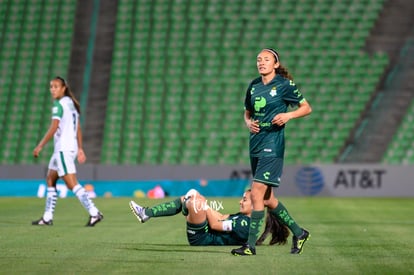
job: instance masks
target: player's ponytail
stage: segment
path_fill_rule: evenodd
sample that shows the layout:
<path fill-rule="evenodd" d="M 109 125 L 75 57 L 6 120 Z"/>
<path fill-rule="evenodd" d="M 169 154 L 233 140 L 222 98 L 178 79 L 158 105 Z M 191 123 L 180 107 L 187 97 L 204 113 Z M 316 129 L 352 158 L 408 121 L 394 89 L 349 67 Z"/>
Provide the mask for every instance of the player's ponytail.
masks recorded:
<path fill-rule="evenodd" d="M 276 74 L 282 75 L 282 76 L 291 80 L 293 80 L 293 76 L 289 73 L 287 69 L 281 65 L 279 65 L 279 67 L 275 70 L 276 72 Z"/>
<path fill-rule="evenodd" d="M 56 76 L 55 79 L 61 81 L 65 88 L 65 90 L 64 95 L 70 97 L 72 100 L 78 113 L 80 114 L 80 104 L 72 92 L 70 88 L 70 87 L 65 79 L 59 76 Z"/>
<path fill-rule="evenodd" d="M 275 70 L 276 74 L 278 74 L 282 76 L 291 80 L 293 80 L 293 77 L 284 66 L 282 66 L 280 61 L 280 57 L 277 51 L 272 48 L 265 48 L 261 51 L 266 51 L 271 53 L 274 57 L 275 58 L 275 62 L 279 62 L 279 67 L 276 69 Z"/>
<path fill-rule="evenodd" d="M 277 244 L 279 245 L 283 245 L 287 243 L 287 239 L 290 233 L 289 230 L 286 225 L 282 224 L 276 217 L 269 213 L 268 214 L 267 212 L 266 217 L 265 229 L 261 236 L 257 239 L 256 245 L 262 245 L 265 240 L 270 233 L 271 235 L 271 239 L 269 243 L 269 245 L 273 245 Z"/>
<path fill-rule="evenodd" d="M 273 225 L 272 236 L 272 237 L 269 243 L 271 245 L 277 244 L 282 245 L 286 244 L 288 236 L 289 236 L 289 230 L 286 225 L 282 224 L 276 217 L 270 214 L 268 214 L 270 219 Z"/>

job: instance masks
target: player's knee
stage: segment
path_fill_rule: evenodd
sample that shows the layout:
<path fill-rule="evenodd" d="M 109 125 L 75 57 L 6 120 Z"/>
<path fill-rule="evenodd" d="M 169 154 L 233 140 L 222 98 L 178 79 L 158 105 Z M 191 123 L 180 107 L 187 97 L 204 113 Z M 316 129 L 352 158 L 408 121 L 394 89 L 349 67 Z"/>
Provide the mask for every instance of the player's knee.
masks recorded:
<path fill-rule="evenodd" d="M 191 197 L 193 198 L 199 195 L 199 192 L 195 189 L 190 189 L 184 196 L 185 199 L 187 199 Z"/>
<path fill-rule="evenodd" d="M 199 195 L 198 191 L 194 189 L 190 189 L 185 195 L 181 197 L 182 202 L 184 207 L 188 208 L 189 204 L 196 200 L 199 196 Z"/>

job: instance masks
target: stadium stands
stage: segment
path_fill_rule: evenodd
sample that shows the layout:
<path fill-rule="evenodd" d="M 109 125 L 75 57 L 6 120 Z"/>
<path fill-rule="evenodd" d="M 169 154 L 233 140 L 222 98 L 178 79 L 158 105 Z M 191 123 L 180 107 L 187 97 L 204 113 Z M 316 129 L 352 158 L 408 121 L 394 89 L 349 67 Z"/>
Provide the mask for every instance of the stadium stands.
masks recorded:
<path fill-rule="evenodd" d="M 322 0 L 290 1 L 191 1 L 186 5 L 180 1 L 162 1 L 140 2 L 120 1 L 116 33 L 116 45 L 114 51 L 110 94 L 105 132 L 105 140 L 102 150 L 102 163 L 112 164 L 121 163 L 129 164 L 144 163 L 194 164 L 247 163 L 247 134 L 242 118 L 244 93 L 248 83 L 256 74 L 254 58 L 261 47 L 274 47 L 279 50 L 283 62 L 293 74 L 300 88 L 315 109 L 311 117 L 289 122 L 286 163 L 329 163 L 333 162 L 373 93 L 388 62 L 387 55 L 379 53 L 372 57 L 361 50 L 382 7 L 382 1 L 364 1 L 350 0 L 337 3 Z"/>
<path fill-rule="evenodd" d="M 50 122 L 51 98 L 48 89 L 48 80 L 58 73 L 65 77 L 69 64 L 71 42 L 73 30 L 76 2 L 65 0 L 56 1 L 48 0 L 35 2 L 5 0 L 0 6 L 0 25 L 3 29 L 0 33 L 0 71 L 0 101 L 0 144 L 1 148 L 0 164 L 29 163 L 35 162 L 32 156 L 32 150 L 45 132 Z M 38 161 L 46 163 L 51 155 L 44 152 Z"/>
<path fill-rule="evenodd" d="M 383 0 L 350 0 L 338 2 L 319 0 L 279 1 L 257 0 L 236 1 L 202 0 L 185 2 L 178 0 L 131 1 L 119 0 L 110 84 L 101 157 L 101 164 L 248 164 L 247 142 L 249 138 L 242 119 L 244 94 L 249 81 L 256 77 L 255 56 L 262 47 L 275 47 L 280 53 L 282 62 L 294 76 L 301 90 L 313 106 L 314 112 L 310 117 L 289 122 L 286 158 L 286 163 L 329 163 L 333 162 L 372 95 L 388 63 L 387 55 L 380 53 L 370 56 L 361 50 L 382 7 Z M 63 76 L 67 72 L 76 2 L 65 0 L 46 0 L 37 4 L 8 0 L 0 5 L 0 23 L 3 28 L 0 38 L 1 77 L 0 128 L 1 146 L 0 163 L 32 163 L 31 153 L 34 145 L 48 127 L 50 95 L 47 91 L 47 82 L 58 70 Z M 43 154 L 39 162 L 47 162 L 48 154 Z"/>
<path fill-rule="evenodd" d="M 382 161 L 388 164 L 413 164 L 414 162 L 414 114 L 414 103 L 412 103 L 410 108 L 398 130 L 393 139 Z"/>

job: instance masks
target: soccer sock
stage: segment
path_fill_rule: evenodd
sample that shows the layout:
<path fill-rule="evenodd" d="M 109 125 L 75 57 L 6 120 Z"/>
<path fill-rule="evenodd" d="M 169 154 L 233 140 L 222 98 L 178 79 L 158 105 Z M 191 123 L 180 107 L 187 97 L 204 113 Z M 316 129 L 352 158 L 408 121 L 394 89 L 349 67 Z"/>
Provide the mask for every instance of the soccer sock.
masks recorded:
<path fill-rule="evenodd" d="M 97 215 L 99 211 L 98 210 L 95 206 L 93 202 L 89 197 L 87 193 L 83 187 L 79 184 L 77 184 L 72 190 L 73 192 L 77 197 L 85 209 L 88 211 L 91 216 L 95 216 Z"/>
<path fill-rule="evenodd" d="M 279 201 L 277 207 L 273 209 L 269 209 L 270 214 L 274 216 L 281 222 L 288 227 L 295 236 L 298 237 L 302 234 L 303 230 L 302 229 L 295 221 L 290 215 L 284 205 Z"/>
<path fill-rule="evenodd" d="M 182 207 L 181 211 L 184 216 L 188 216 L 189 212 L 188 214 L 188 209 L 186 203 L 187 205 L 188 199 L 186 198 L 184 198 L 184 201 L 182 203 Z"/>
<path fill-rule="evenodd" d="M 248 243 L 251 248 L 255 248 L 256 242 L 258 238 L 261 226 L 262 226 L 264 218 L 264 214 L 265 214 L 264 210 L 260 211 L 254 211 L 253 209 L 251 216 L 251 220 L 249 230 Z"/>
<path fill-rule="evenodd" d="M 182 206 L 181 200 L 182 199 L 178 198 L 174 200 L 169 202 L 164 203 L 148 208 L 145 209 L 145 214 L 150 217 L 154 217 L 169 216 L 175 215 L 181 212 Z"/>
<path fill-rule="evenodd" d="M 53 218 L 53 214 L 56 206 L 57 198 L 57 192 L 55 187 L 48 187 L 47 190 L 46 200 L 45 211 L 43 216 L 43 220 L 48 221 L 52 220 Z"/>

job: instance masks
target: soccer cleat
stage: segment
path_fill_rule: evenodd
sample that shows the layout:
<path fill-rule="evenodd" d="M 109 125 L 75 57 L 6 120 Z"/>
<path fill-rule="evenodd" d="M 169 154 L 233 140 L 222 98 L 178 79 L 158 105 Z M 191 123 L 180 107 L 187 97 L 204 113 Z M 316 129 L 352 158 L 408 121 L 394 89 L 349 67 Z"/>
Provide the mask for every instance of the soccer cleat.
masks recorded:
<path fill-rule="evenodd" d="M 99 213 L 95 216 L 90 216 L 87 224 L 85 225 L 91 227 L 95 226 L 95 224 L 96 224 L 102 220 L 103 220 L 104 217 L 103 217 L 102 213 L 98 212 Z"/>
<path fill-rule="evenodd" d="M 250 247 L 249 244 L 244 244 L 242 247 L 235 249 L 232 250 L 231 253 L 236 256 L 247 256 L 256 255 L 256 253 L 255 248 Z"/>
<path fill-rule="evenodd" d="M 301 254 L 303 250 L 303 246 L 306 241 L 310 238 L 310 234 L 307 230 L 303 229 L 302 228 L 303 232 L 302 234 L 299 238 L 295 236 L 292 237 L 292 243 L 291 254 Z"/>
<path fill-rule="evenodd" d="M 53 225 L 53 220 L 46 221 L 42 218 L 44 217 L 40 218 L 39 220 L 33 221 L 32 220 L 32 225 L 45 225 L 49 226 Z"/>
<path fill-rule="evenodd" d="M 130 201 L 129 205 L 132 212 L 141 223 L 143 223 L 147 221 L 150 217 L 145 214 L 145 208 L 137 204 L 133 201 Z"/>

